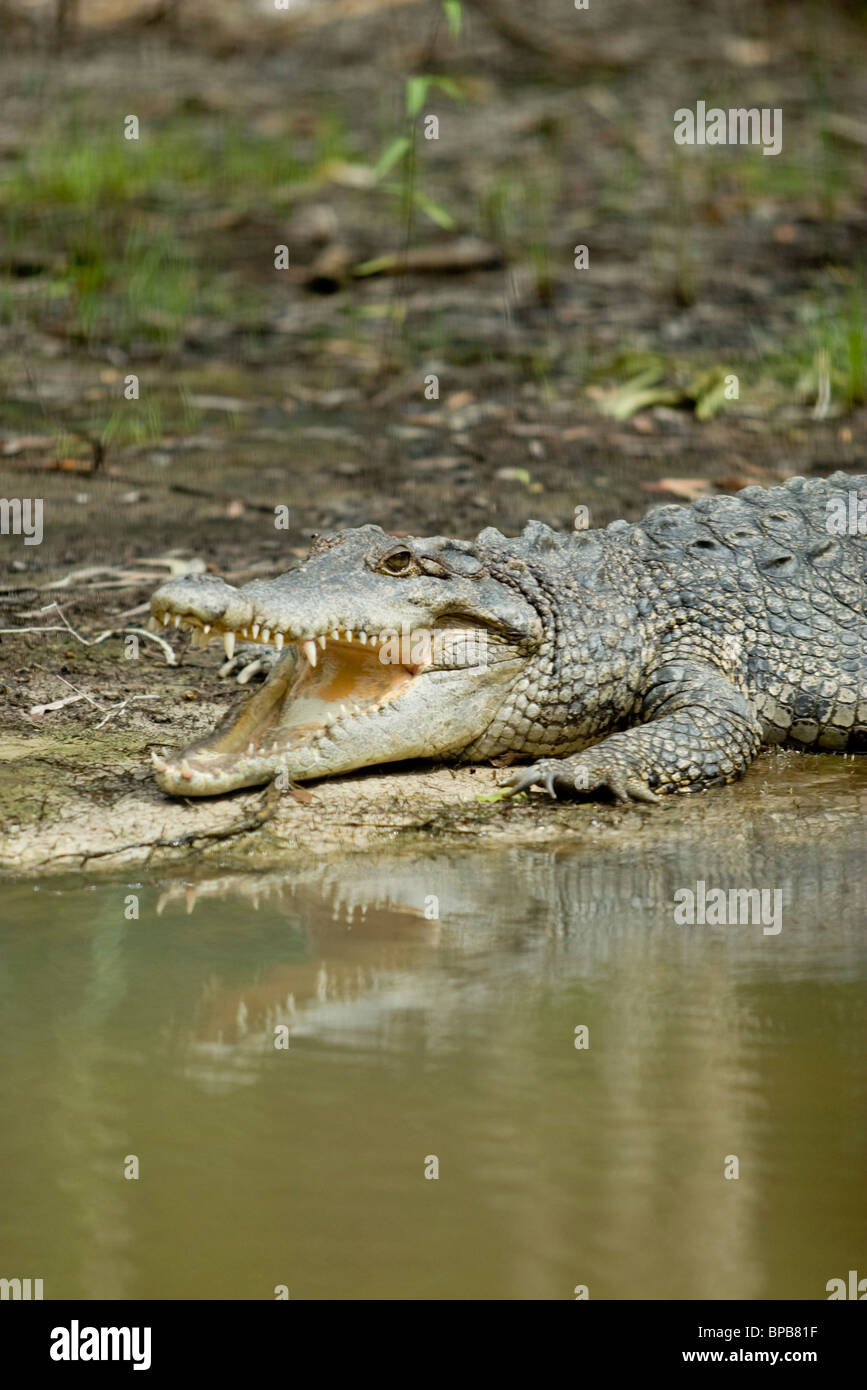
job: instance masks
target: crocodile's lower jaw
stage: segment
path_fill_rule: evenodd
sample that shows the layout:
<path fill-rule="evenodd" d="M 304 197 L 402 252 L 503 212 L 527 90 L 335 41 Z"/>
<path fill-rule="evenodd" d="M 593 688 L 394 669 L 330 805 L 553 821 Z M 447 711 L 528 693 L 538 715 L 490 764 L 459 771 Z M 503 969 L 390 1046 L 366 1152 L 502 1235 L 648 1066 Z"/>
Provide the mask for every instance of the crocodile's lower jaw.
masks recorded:
<path fill-rule="evenodd" d="M 151 754 L 161 789 L 176 795 L 203 796 L 264 784 L 283 771 L 290 780 L 304 780 L 343 771 L 368 763 L 367 747 L 374 729 L 377 743 L 388 743 L 388 724 L 395 707 L 421 678 L 426 665 L 404 665 L 380 661 L 381 649 L 375 641 L 365 644 L 336 641 L 316 653 L 313 666 L 305 648 L 290 647 L 262 687 L 244 704 L 237 718 L 175 759 Z M 401 756 L 416 756 L 412 747 Z"/>

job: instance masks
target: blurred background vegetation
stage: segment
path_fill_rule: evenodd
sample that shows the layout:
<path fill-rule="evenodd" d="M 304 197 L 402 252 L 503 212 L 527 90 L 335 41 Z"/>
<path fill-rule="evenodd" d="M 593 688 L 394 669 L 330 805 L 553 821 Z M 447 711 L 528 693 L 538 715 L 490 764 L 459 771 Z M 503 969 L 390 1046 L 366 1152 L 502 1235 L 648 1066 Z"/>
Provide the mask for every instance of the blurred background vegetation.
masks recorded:
<path fill-rule="evenodd" d="M 801 472 L 864 467 L 867 186 L 867 5 L 833 0 L 633 3 L 595 0 L 587 11 L 558 0 L 304 0 L 64 0 L 2 0 L 4 113 L 0 137 L 0 445 L 6 495 L 40 492 L 57 500 L 47 543 L 16 562 L 36 569 L 114 545 L 139 552 L 195 538 L 211 559 L 256 539 L 245 527 L 282 502 L 292 507 L 297 547 L 311 529 L 375 520 L 393 529 L 470 533 L 482 524 L 521 525 L 530 513 L 567 526 L 576 503 L 589 504 L 594 522 L 640 513 L 655 494 L 677 499 Z M 782 107 L 783 152 L 766 158 L 757 147 L 682 149 L 673 143 L 673 111 L 702 99 L 710 105 Z M 588 268 L 575 269 L 575 246 L 588 247 Z M 128 116 L 138 118 L 139 139 L 123 138 Z M 722 389 L 731 373 L 739 379 L 737 400 Z"/>

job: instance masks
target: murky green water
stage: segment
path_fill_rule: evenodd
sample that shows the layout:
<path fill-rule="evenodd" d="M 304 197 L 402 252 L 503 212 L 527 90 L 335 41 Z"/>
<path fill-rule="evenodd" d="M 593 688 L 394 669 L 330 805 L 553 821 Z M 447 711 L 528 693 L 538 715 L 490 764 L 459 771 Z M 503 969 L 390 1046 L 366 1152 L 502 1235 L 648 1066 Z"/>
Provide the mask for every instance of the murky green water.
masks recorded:
<path fill-rule="evenodd" d="M 827 1279 L 867 1266 L 867 926 L 863 834 L 850 825 L 816 842 L 658 848 L 654 854 L 601 852 L 578 841 L 573 849 L 314 863 L 298 873 L 203 880 L 195 893 L 167 882 L 4 884 L 0 995 L 0 1276 L 43 1278 L 46 1297 L 267 1298 L 283 1283 L 294 1297 L 570 1298 L 581 1283 L 597 1298 L 825 1297 Z M 712 886 L 782 889 L 782 931 L 768 936 L 760 925 L 675 926 L 672 894 L 701 880 Z M 139 1159 L 139 1180 L 123 1177 L 127 1155 Z M 589 1049 L 574 1047 L 577 1026 L 589 1028 Z M 723 1176 L 729 1155 L 739 1159 L 739 1179 Z M 288 1025 L 288 1049 L 274 1047 L 280 1025 Z"/>

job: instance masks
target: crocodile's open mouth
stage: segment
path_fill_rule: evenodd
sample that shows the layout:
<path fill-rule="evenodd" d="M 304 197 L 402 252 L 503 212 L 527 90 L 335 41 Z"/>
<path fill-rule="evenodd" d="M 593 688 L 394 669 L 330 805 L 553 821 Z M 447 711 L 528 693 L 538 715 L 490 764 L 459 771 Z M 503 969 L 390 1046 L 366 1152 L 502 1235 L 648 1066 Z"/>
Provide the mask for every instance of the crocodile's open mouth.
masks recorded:
<path fill-rule="evenodd" d="M 189 629 L 197 646 L 219 637 L 231 658 L 239 641 L 253 644 L 251 656 L 264 646 L 281 654 L 264 684 L 208 737 L 181 751 L 154 755 L 158 784 L 171 795 L 208 796 L 277 780 L 279 787 L 395 762 L 491 756 L 521 735 L 502 712 L 511 691 L 521 708 L 526 702 L 518 685 L 541 639 L 541 622 L 533 605 L 494 579 L 468 550 L 450 542 L 398 542 L 374 525 L 316 538 L 306 563 L 272 579 L 255 579 L 238 586 L 214 574 L 181 575 L 167 580 L 151 597 L 155 628 Z"/>
<path fill-rule="evenodd" d="M 240 787 L 262 784 L 284 770 L 291 780 L 313 778 L 370 761 L 366 747 L 374 746 L 387 761 L 389 743 L 397 749 L 390 756 L 413 756 L 404 728 L 408 719 L 388 718 L 436 662 L 437 638 L 448 639 L 452 651 L 457 637 L 474 638 L 447 622 L 431 633 L 371 633 L 339 627 L 304 638 L 273 631 L 255 622 L 234 629 L 185 612 L 162 610 L 155 602 L 152 625 L 158 629 L 170 625 L 193 632 L 193 646 L 205 646 L 212 637 L 222 638 L 227 655 L 233 655 L 236 639 L 286 650 L 262 687 L 212 735 L 175 756 L 151 754 L 163 790 L 182 795 L 213 795 Z"/>

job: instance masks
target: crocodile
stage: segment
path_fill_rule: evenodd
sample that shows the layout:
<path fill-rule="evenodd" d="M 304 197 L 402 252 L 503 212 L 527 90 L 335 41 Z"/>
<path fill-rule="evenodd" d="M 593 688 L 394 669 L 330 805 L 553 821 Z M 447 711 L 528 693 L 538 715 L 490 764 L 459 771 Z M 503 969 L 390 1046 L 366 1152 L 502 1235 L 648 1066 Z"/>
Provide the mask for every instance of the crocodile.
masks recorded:
<path fill-rule="evenodd" d="M 865 743 L 867 719 L 867 477 L 838 473 L 827 479 L 791 477 L 781 485 L 654 507 L 638 522 L 561 533 L 535 520 L 513 539 L 488 526 L 474 540 L 396 536 L 369 524 L 315 537 L 307 560 L 278 577 L 234 587 L 215 575 L 169 579 L 152 597 L 152 623 L 192 629 L 199 645 L 220 634 L 230 654 L 237 639 L 275 648 L 276 663 L 264 684 L 210 736 L 175 756 L 152 754 L 159 785 L 168 793 L 198 797 L 266 783 L 281 775 L 290 784 L 406 759 L 531 761 L 528 767 L 511 768 L 506 795 L 538 786 L 550 793 L 657 802 L 663 793 L 695 791 L 737 779 L 767 743 L 843 751 Z"/>

